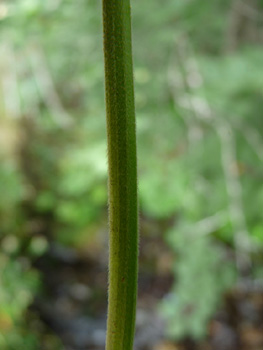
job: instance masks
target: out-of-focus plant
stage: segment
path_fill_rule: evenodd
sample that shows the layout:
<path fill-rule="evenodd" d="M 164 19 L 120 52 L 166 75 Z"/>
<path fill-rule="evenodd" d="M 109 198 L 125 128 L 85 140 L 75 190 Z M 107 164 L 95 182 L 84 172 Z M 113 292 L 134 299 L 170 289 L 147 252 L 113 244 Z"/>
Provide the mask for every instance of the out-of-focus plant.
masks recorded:
<path fill-rule="evenodd" d="M 222 297 L 227 288 L 231 287 L 235 280 L 235 271 L 233 263 L 225 261 L 224 251 L 217 246 L 212 241 L 210 237 L 197 235 L 193 232 L 192 234 L 187 234 L 182 230 L 174 229 L 169 232 L 168 239 L 170 245 L 176 254 L 177 258 L 174 264 L 175 283 L 170 293 L 163 301 L 161 305 L 161 310 L 167 321 L 167 334 L 172 338 L 181 338 L 190 336 L 197 339 L 206 336 L 208 331 L 207 325 L 214 314 L 221 305 Z"/>
<path fill-rule="evenodd" d="M 24 319 L 27 308 L 33 301 L 34 297 L 39 285 L 39 277 L 36 271 L 32 270 L 28 264 L 29 263 L 26 259 L 21 261 L 10 258 L 5 254 L 1 253 L 0 256 L 0 287 L 0 343 L 1 349 L 8 350 L 13 349 L 17 346 L 26 345 L 28 349 L 35 349 L 37 342 L 37 338 L 26 329 Z"/>
<path fill-rule="evenodd" d="M 1 223 L 0 232 L 0 240 L 6 234 L 14 234 L 14 232 L 19 232 L 22 218 L 22 213 L 20 209 L 20 204 L 23 199 L 25 195 L 26 190 L 24 185 L 23 179 L 20 172 L 15 160 L 10 157 L 10 155 L 4 155 L 2 151 L 0 158 L 1 163 L 0 168 L 0 191 L 1 195 L 0 206 L 0 219 Z M 4 150 L 6 146 L 4 142 L 2 146 Z"/>
<path fill-rule="evenodd" d="M 92 227 L 95 222 L 102 218 L 106 207 L 107 197 L 107 188 L 106 184 L 107 164 L 105 160 L 106 150 L 105 143 L 95 144 L 92 150 L 86 147 L 80 149 L 73 147 L 66 153 L 60 164 L 60 174 L 61 178 L 57 188 L 58 198 L 54 209 L 58 227 L 56 235 L 59 240 L 65 244 L 69 244 L 77 246 L 88 240 L 93 231 Z"/>

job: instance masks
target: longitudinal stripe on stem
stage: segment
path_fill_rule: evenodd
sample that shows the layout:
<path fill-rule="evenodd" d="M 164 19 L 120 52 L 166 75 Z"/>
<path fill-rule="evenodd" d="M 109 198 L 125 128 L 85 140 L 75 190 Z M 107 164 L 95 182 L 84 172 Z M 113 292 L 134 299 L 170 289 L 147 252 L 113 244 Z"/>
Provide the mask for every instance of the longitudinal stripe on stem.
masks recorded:
<path fill-rule="evenodd" d="M 103 0 L 104 45 L 107 124 L 108 155 L 109 171 L 109 213 L 110 235 L 109 282 L 109 296 L 106 350 L 131 350 L 133 345 L 137 291 L 138 230 L 137 180 L 136 141 L 134 97 L 131 36 L 130 0 Z"/>

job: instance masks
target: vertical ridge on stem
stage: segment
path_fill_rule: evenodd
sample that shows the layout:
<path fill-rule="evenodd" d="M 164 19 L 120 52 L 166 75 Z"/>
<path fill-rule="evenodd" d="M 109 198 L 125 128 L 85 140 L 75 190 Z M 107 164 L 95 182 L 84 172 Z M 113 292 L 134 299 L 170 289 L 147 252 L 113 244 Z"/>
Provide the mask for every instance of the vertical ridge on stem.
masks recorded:
<path fill-rule="evenodd" d="M 110 236 L 109 277 L 109 297 L 106 348 L 108 350 L 132 350 L 133 344 L 135 321 L 137 292 L 138 248 L 138 219 L 137 184 L 136 136 L 132 57 L 130 0 L 103 0 L 104 49 L 105 65 L 105 79 L 107 126 L 109 181 L 109 214 Z"/>

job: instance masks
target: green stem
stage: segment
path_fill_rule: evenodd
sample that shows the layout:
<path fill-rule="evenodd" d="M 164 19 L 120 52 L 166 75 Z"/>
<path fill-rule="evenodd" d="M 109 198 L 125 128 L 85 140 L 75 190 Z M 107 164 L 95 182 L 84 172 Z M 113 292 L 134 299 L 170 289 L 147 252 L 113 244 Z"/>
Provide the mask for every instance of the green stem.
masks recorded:
<path fill-rule="evenodd" d="M 109 299 L 107 329 L 106 350 L 131 350 L 133 345 L 135 322 L 137 291 L 138 249 L 138 219 L 137 184 L 136 137 L 132 58 L 130 0 L 103 0 L 104 46 L 105 66 L 106 102 L 109 175 L 109 212 L 110 234 L 109 281 Z"/>

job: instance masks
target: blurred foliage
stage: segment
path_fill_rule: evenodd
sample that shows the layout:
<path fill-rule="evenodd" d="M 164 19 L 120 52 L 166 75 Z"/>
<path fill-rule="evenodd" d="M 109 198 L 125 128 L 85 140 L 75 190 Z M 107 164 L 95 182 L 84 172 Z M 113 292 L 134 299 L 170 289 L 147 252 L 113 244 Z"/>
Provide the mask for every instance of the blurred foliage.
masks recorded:
<path fill-rule="evenodd" d="M 19 204 L 23 197 L 23 190 L 22 180 L 20 175 L 15 165 L 10 162 L 2 160 L 0 170 L 0 190 L 1 194 L 0 209 L 0 214 L 1 226 L 0 230 L 3 232 L 10 232 L 17 231 L 18 227 L 17 227 L 19 220 Z"/>
<path fill-rule="evenodd" d="M 167 233 L 168 243 L 175 256 L 174 285 L 161 307 L 171 337 L 200 337 L 206 334 L 207 324 L 220 304 L 223 295 L 234 283 L 236 274 L 242 278 L 242 268 L 234 272 L 235 256 L 244 255 L 251 259 L 250 273 L 261 278 L 263 232 L 262 217 L 263 194 L 262 181 L 262 108 L 263 104 L 261 63 L 263 54 L 261 42 L 262 20 L 239 16 L 229 0 L 151 1 L 151 12 L 147 0 L 133 0 L 133 36 L 138 135 L 139 181 L 141 214 L 155 220 L 170 219 L 174 227 Z M 20 259 L 25 257 L 33 262 L 48 250 L 51 241 L 81 250 L 88 246 L 90 238 L 104 226 L 107 209 L 107 177 L 105 111 L 104 107 L 101 3 L 95 0 L 47 0 L 15 0 L 0 2 L 0 66 L 1 160 L 0 171 L 1 271 L 9 271 L 10 279 L 2 282 L 0 302 L 0 323 L 6 325 L 8 331 L 0 335 L 0 347 L 9 349 L 20 347 L 29 339 L 25 349 L 36 349 L 37 335 L 24 337 L 23 315 L 37 291 L 36 272 L 29 266 L 25 271 Z M 9 304 L 6 298 L 19 290 L 23 291 L 21 299 L 15 298 L 17 305 Z M 225 263 L 227 250 L 231 250 L 231 258 Z M 16 343 L 7 346 L 7 337 Z M 9 307 L 17 310 L 13 315 Z"/>
<path fill-rule="evenodd" d="M 1 272 L 0 281 L 1 288 L 0 295 L 0 343 L 1 349 L 8 350 L 14 349 L 23 345 L 23 348 L 34 349 L 37 343 L 37 336 L 33 335 L 30 331 L 26 329 L 26 325 L 23 320 L 26 309 L 32 302 L 38 287 L 39 281 L 37 273 L 28 266 L 28 261 L 24 260 L 18 261 L 8 258 L 7 255 L 0 253 L 0 268 Z"/>
<path fill-rule="evenodd" d="M 177 254 L 177 258 L 174 264 L 174 271 L 176 278 L 176 283 L 170 293 L 162 302 L 161 309 L 168 319 L 167 326 L 167 331 L 169 336 L 179 338 L 190 336 L 198 339 L 204 337 L 207 332 L 206 327 L 212 315 L 217 311 L 220 306 L 222 294 L 226 289 L 232 286 L 235 280 L 235 270 L 231 261 L 226 261 L 226 257 L 222 249 L 214 244 L 211 239 L 204 236 L 192 236 L 182 231 L 170 230 L 168 237 L 169 243 Z"/>

